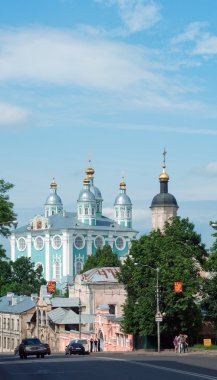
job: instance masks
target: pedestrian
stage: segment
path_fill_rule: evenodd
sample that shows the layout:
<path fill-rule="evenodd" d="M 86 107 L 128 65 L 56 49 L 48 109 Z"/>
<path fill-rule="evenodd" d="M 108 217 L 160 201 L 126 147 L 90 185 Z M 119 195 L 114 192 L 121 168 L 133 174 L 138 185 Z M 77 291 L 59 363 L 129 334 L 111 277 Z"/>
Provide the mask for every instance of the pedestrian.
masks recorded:
<path fill-rule="evenodd" d="M 100 352 L 100 339 L 98 337 L 97 344 L 97 351 Z"/>
<path fill-rule="evenodd" d="M 94 351 L 97 352 L 98 342 L 97 338 L 95 338 L 94 341 Z"/>
<path fill-rule="evenodd" d="M 189 342 L 189 339 L 187 334 L 185 334 L 185 349 L 188 353 Z"/>
<path fill-rule="evenodd" d="M 173 340 L 173 342 L 175 353 L 179 352 L 178 351 L 179 345 L 178 340 L 178 336 L 176 335 Z"/>
<path fill-rule="evenodd" d="M 184 334 L 180 334 L 180 354 L 181 352 L 185 353 L 186 347 L 186 336 Z"/>
<path fill-rule="evenodd" d="M 91 336 L 90 343 L 90 352 L 93 352 L 93 343 L 94 341 L 92 337 Z"/>

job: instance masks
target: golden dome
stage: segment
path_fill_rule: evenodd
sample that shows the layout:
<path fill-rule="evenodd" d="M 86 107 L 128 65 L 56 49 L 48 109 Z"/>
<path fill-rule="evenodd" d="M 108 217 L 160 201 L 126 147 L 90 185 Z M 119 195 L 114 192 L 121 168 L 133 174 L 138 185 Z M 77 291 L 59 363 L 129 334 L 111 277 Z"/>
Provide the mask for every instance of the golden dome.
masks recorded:
<path fill-rule="evenodd" d="M 160 175 L 159 178 L 160 182 L 168 182 L 169 180 L 169 176 L 166 172 L 164 167 L 163 169 L 163 171 Z"/>
<path fill-rule="evenodd" d="M 57 189 L 57 183 L 56 182 L 54 177 L 50 185 L 50 188 L 55 189 Z"/>
<path fill-rule="evenodd" d="M 89 178 L 92 178 L 95 172 L 93 168 L 91 166 L 91 162 L 89 159 L 89 166 L 86 170 L 86 173 Z"/>
<path fill-rule="evenodd" d="M 126 189 L 126 184 L 124 180 L 124 177 L 120 183 L 120 189 Z"/>
<path fill-rule="evenodd" d="M 83 181 L 83 185 L 89 185 L 90 181 L 88 177 L 85 177 Z"/>

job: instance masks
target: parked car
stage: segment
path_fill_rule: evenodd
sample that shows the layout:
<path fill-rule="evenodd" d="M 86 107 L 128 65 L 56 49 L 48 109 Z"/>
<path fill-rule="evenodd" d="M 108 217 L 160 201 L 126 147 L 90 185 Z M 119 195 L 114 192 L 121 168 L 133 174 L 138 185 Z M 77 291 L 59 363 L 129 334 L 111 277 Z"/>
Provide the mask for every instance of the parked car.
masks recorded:
<path fill-rule="evenodd" d="M 89 352 L 89 347 L 88 340 L 86 339 L 75 339 L 70 342 L 71 343 L 79 343 L 83 345 L 85 349 L 85 353 L 88 354 Z"/>
<path fill-rule="evenodd" d="M 47 348 L 41 342 L 38 338 L 26 338 L 25 340 L 24 338 L 19 346 L 19 355 L 21 359 L 26 358 L 30 355 L 36 355 L 39 359 L 40 355 L 42 359 L 45 357 L 43 356 L 47 354 Z"/>
<path fill-rule="evenodd" d="M 65 353 L 66 355 L 70 355 L 74 354 L 85 355 L 85 347 L 80 343 L 71 342 L 66 346 Z"/>
<path fill-rule="evenodd" d="M 51 354 L 51 350 L 49 344 L 47 343 L 43 343 L 44 347 L 45 345 L 46 350 L 46 354 L 49 355 Z"/>

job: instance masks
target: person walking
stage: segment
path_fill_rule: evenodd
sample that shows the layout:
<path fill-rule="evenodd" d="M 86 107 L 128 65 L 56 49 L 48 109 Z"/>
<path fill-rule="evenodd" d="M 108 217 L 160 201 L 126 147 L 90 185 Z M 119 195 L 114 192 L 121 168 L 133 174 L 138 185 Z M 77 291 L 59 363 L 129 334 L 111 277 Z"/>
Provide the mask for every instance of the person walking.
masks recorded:
<path fill-rule="evenodd" d="M 91 336 L 90 343 L 90 352 L 93 352 L 93 343 L 94 341 L 92 337 Z"/>
<path fill-rule="evenodd" d="M 94 340 L 94 352 L 97 352 L 98 343 L 97 336 Z"/>
<path fill-rule="evenodd" d="M 97 341 L 97 351 L 100 352 L 100 338 L 98 338 Z"/>
<path fill-rule="evenodd" d="M 179 344 L 178 341 L 178 336 L 176 335 L 173 340 L 174 349 L 175 353 L 178 353 Z"/>
<path fill-rule="evenodd" d="M 181 352 L 185 353 L 186 347 L 186 336 L 184 334 L 180 334 L 180 354 Z"/>

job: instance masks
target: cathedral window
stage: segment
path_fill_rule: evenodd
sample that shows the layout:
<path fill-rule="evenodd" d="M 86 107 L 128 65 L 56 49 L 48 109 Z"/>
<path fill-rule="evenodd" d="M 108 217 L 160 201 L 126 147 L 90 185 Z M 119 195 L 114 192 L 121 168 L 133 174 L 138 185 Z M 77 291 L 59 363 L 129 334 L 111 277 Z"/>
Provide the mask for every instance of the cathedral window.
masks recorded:
<path fill-rule="evenodd" d="M 116 218 L 118 218 L 118 209 L 115 210 L 116 214 Z"/>
<path fill-rule="evenodd" d="M 95 209 L 93 207 L 92 209 L 92 215 L 96 214 L 95 213 Z"/>
<path fill-rule="evenodd" d="M 100 236 L 97 236 L 95 239 L 95 243 L 94 241 L 96 249 L 99 248 L 101 249 L 104 245 L 104 238 Z"/>
<path fill-rule="evenodd" d="M 82 237 L 84 236 L 78 235 L 75 237 L 74 244 L 77 249 L 81 249 L 84 248 L 85 242 L 84 238 Z"/>
<path fill-rule="evenodd" d="M 53 278 L 58 281 L 59 280 L 61 280 L 61 259 L 57 257 L 55 259 L 54 257 L 53 266 Z"/>
<path fill-rule="evenodd" d="M 24 251 L 26 247 L 26 242 L 25 238 L 21 237 L 17 240 L 17 246 L 19 251 Z"/>
<path fill-rule="evenodd" d="M 115 240 L 116 248 L 119 250 L 123 250 L 125 248 L 126 242 L 125 244 L 125 239 L 121 237 L 117 237 L 116 242 Z"/>
<path fill-rule="evenodd" d="M 79 207 L 79 212 L 80 216 L 82 213 L 82 209 L 83 208 Z"/>
<path fill-rule="evenodd" d="M 121 218 L 124 218 L 124 211 L 125 210 L 121 209 Z"/>
<path fill-rule="evenodd" d="M 54 249 L 58 249 L 61 248 L 62 244 L 62 241 L 61 236 L 57 235 L 55 235 L 52 240 L 52 245 Z"/>
<path fill-rule="evenodd" d="M 80 274 L 80 273 L 83 268 L 83 259 L 81 258 L 77 258 L 76 261 L 76 266 L 75 270 L 76 274 Z"/>
<path fill-rule="evenodd" d="M 42 250 L 44 246 L 44 240 L 43 238 L 39 236 L 40 237 L 36 237 L 34 243 L 35 249 L 38 250 Z"/>
<path fill-rule="evenodd" d="M 88 215 L 88 209 L 89 208 L 85 207 L 85 215 Z"/>

